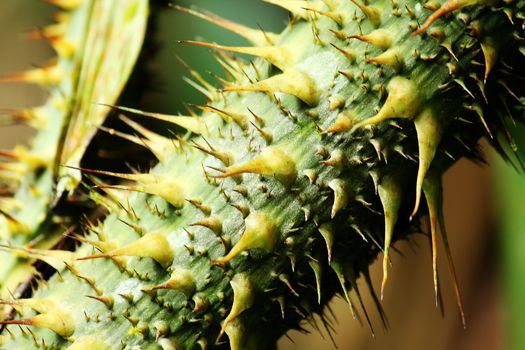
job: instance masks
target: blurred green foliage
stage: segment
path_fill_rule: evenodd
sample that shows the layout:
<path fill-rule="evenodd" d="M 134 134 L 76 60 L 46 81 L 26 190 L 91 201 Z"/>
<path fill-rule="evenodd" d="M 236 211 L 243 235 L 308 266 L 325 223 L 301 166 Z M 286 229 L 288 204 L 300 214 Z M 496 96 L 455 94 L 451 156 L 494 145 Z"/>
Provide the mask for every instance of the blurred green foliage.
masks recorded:
<path fill-rule="evenodd" d="M 497 206 L 498 211 L 497 215 L 500 231 L 502 275 L 504 301 L 506 305 L 507 339 L 507 350 L 520 350 L 525 349 L 525 230 L 525 179 L 523 171 L 518 171 L 510 165 L 504 162 L 498 157 L 494 157 L 495 181 L 495 195 L 498 201 Z M 525 141 L 525 127 L 512 125 L 512 132 L 518 145 L 522 145 Z M 522 151 L 521 156 L 525 160 L 525 155 Z"/>

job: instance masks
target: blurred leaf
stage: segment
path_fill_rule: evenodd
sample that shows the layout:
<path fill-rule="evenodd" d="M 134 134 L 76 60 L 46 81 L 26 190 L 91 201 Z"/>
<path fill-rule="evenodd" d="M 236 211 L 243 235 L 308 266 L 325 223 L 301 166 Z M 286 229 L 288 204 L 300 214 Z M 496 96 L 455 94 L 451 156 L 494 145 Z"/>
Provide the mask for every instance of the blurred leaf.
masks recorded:
<path fill-rule="evenodd" d="M 523 329 L 525 325 L 525 199 L 525 175 L 517 172 L 511 165 L 505 163 L 498 157 L 493 157 L 498 159 L 494 163 L 496 175 L 496 197 L 498 201 L 498 216 L 501 233 L 501 245 L 504 289 L 507 314 L 507 349 L 512 350 L 520 350 L 525 349 L 525 333 Z M 513 130 L 514 137 L 518 140 L 525 140 L 525 128 L 519 130 Z"/>

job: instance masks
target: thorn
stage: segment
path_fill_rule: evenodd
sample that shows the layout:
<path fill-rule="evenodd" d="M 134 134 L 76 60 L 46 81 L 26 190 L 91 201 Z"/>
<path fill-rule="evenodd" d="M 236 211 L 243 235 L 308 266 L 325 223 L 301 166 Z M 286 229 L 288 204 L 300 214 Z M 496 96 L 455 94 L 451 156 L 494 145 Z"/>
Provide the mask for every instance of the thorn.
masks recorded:
<path fill-rule="evenodd" d="M 112 309 L 114 304 L 114 298 L 110 295 L 94 296 L 86 295 L 86 297 L 87 297 L 100 302 L 105 305 L 108 309 Z"/>
<path fill-rule="evenodd" d="M 75 53 L 77 49 L 76 45 L 62 36 L 53 36 L 47 38 L 50 44 L 54 49 L 60 57 L 67 58 L 72 58 Z"/>
<path fill-rule="evenodd" d="M 394 47 L 384 52 L 377 56 L 373 57 L 367 59 L 366 62 L 371 63 L 375 63 L 381 65 L 385 65 L 393 68 L 397 72 L 401 71 L 404 65 L 403 54 L 402 49 L 398 47 Z"/>
<path fill-rule="evenodd" d="M 352 131 L 367 125 L 375 125 L 390 118 L 412 118 L 419 111 L 422 101 L 417 87 L 414 82 L 405 78 L 397 76 L 390 80 L 387 88 L 388 92 L 388 97 L 384 104 L 376 115 L 370 118 L 364 120 L 354 125 Z"/>
<path fill-rule="evenodd" d="M 314 81 L 305 73 L 297 69 L 293 69 L 280 74 L 275 75 L 267 79 L 245 86 L 233 86 L 224 88 L 222 91 L 256 91 L 273 93 L 280 92 L 290 94 L 301 100 L 310 106 L 314 106 L 318 104 L 320 92 L 315 85 Z"/>
<path fill-rule="evenodd" d="M 355 61 L 355 52 L 343 49 L 332 43 L 330 43 L 330 45 L 340 52 L 348 59 L 350 63 L 354 63 Z"/>
<path fill-rule="evenodd" d="M 234 276 L 230 282 L 230 284 L 233 290 L 233 304 L 231 308 L 230 312 L 224 321 L 223 321 L 220 333 L 218 339 L 223 335 L 226 330 L 227 326 L 243 312 L 248 309 L 251 308 L 255 300 L 255 288 L 247 274 L 239 273 Z"/>
<path fill-rule="evenodd" d="M 38 107 L 34 108 L 25 109 L 17 110 L 9 110 L 5 113 L 16 121 L 23 122 L 21 123 L 26 123 L 36 129 L 42 129 L 46 128 L 48 120 L 47 114 L 44 107 Z"/>
<path fill-rule="evenodd" d="M 204 139 L 208 146 L 208 149 L 203 146 L 197 143 L 193 140 L 191 142 L 193 147 L 201 151 L 214 157 L 222 162 L 225 166 L 229 166 L 231 163 L 231 157 L 227 154 L 223 152 L 220 152 L 216 150 L 210 145 L 206 139 Z"/>
<path fill-rule="evenodd" d="M 241 214 L 244 220 L 250 214 L 250 210 L 249 207 L 243 204 L 232 203 L 228 203 L 233 207 L 236 208 Z"/>
<path fill-rule="evenodd" d="M 444 218 L 443 214 L 442 181 L 439 174 L 436 172 L 429 172 L 423 186 L 423 190 L 426 198 L 429 212 L 429 217 L 431 224 L 431 233 L 435 237 L 438 224 L 440 228 L 442 241 L 446 252 L 449 269 L 454 289 L 457 304 L 463 327 L 466 330 L 466 320 L 461 293 L 454 264 L 446 231 Z M 437 270 L 434 256 L 435 252 L 433 250 L 433 265 L 435 280 L 436 282 Z"/>
<path fill-rule="evenodd" d="M 98 129 L 108 133 L 110 135 L 119 137 L 146 148 L 162 163 L 166 162 L 171 151 L 177 148 L 177 144 L 171 139 L 159 135 L 143 127 L 139 124 L 132 121 L 130 119 L 120 115 L 119 119 L 123 120 L 127 125 L 143 136 L 141 137 L 124 133 L 111 128 L 107 128 L 103 126 L 99 126 Z"/>
<path fill-rule="evenodd" d="M 495 40 L 491 37 L 485 37 L 481 42 L 481 46 L 485 61 L 484 83 L 486 83 L 488 77 L 491 71 L 494 66 L 497 59 L 498 53 Z"/>
<path fill-rule="evenodd" d="M 181 58 L 177 54 L 176 58 L 182 65 L 189 74 L 201 84 L 196 86 L 198 90 L 202 89 L 201 93 L 202 92 L 209 97 L 210 100 L 217 100 L 220 98 L 216 92 L 216 88 L 206 81 L 197 71 L 193 69 Z"/>
<path fill-rule="evenodd" d="M 273 176 L 285 186 L 289 188 L 295 181 L 297 176 L 295 163 L 282 149 L 271 146 L 262 150 L 261 153 L 254 158 L 243 164 L 226 168 L 223 174 L 214 176 L 216 178 L 224 178 L 245 173 L 254 173 L 269 176 Z"/>
<path fill-rule="evenodd" d="M 344 26 L 344 21 L 343 17 L 340 13 L 334 12 L 324 11 L 318 10 L 314 8 L 309 8 L 303 7 L 304 10 L 313 12 L 329 18 L 333 20 L 335 23 L 341 27 Z"/>
<path fill-rule="evenodd" d="M 279 237 L 278 229 L 276 228 L 272 219 L 265 213 L 255 211 L 250 213 L 245 220 L 245 229 L 240 239 L 228 253 L 228 254 L 221 258 L 212 261 L 213 264 L 223 266 L 225 265 L 238 255 L 245 251 L 256 248 L 264 249 L 268 252 L 272 252 Z"/>
<path fill-rule="evenodd" d="M 14 247 L 0 244 L 0 250 L 10 252 L 16 256 L 28 259 L 36 259 L 44 262 L 52 267 L 57 271 L 63 270 L 66 264 L 70 264 L 76 259 L 77 255 L 76 253 L 70 251 L 60 250 L 55 249 L 51 250 L 38 249 L 21 247 Z"/>
<path fill-rule="evenodd" d="M 322 236 L 325 242 L 327 251 L 328 262 L 329 266 L 331 264 L 332 256 L 332 249 L 334 241 L 335 230 L 333 224 L 330 222 L 326 222 L 321 225 L 318 229 L 318 230 Z"/>
<path fill-rule="evenodd" d="M 55 307 L 44 313 L 40 313 L 32 317 L 26 319 L 14 320 L 0 321 L 0 325 L 11 325 L 11 324 L 41 327 L 49 329 L 64 338 L 69 338 L 74 333 L 75 327 L 74 321 L 67 313 L 56 307 Z"/>
<path fill-rule="evenodd" d="M 165 235 L 157 232 L 149 233 L 141 237 L 135 241 L 125 246 L 110 251 L 106 253 L 78 258 L 75 259 L 79 261 L 102 258 L 111 258 L 123 256 L 149 257 L 156 261 L 165 268 L 172 264 L 173 258 L 173 254 L 169 243 L 165 237 Z"/>
<path fill-rule="evenodd" d="M 171 289 L 178 290 L 183 293 L 189 299 L 194 295 L 196 288 L 196 284 L 193 276 L 189 270 L 184 269 L 180 268 L 176 268 L 171 274 L 169 279 L 167 281 L 152 287 L 145 288 L 146 291 L 154 291 L 160 289 Z"/>
<path fill-rule="evenodd" d="M 279 274 L 278 277 L 279 280 L 285 284 L 292 293 L 292 294 L 297 297 L 301 296 L 297 292 L 293 287 L 290 282 L 288 276 L 284 274 Z"/>
<path fill-rule="evenodd" d="M 349 194 L 350 190 L 347 181 L 340 179 L 335 178 L 326 184 L 333 190 L 334 194 L 334 200 L 331 211 L 331 218 L 333 219 L 340 210 L 345 208 L 348 202 Z"/>
<path fill-rule="evenodd" d="M 137 182 L 138 186 L 132 187 L 104 186 L 96 186 L 99 187 L 109 187 L 117 189 L 125 189 L 133 191 L 143 192 L 148 194 L 157 195 L 165 200 L 176 208 L 182 208 L 184 204 L 183 190 L 179 185 L 172 180 L 167 178 L 146 173 L 133 174 L 117 173 L 106 171 L 82 168 L 63 165 L 64 167 L 82 171 L 85 172 L 99 174 Z"/>
<path fill-rule="evenodd" d="M 454 79 L 454 83 L 455 81 L 468 95 L 474 99 L 476 99 L 476 98 L 472 92 L 468 89 L 465 83 L 462 79 Z"/>
<path fill-rule="evenodd" d="M 201 200 L 195 199 L 188 199 L 185 201 L 187 201 L 197 208 L 198 209 L 206 216 L 210 216 L 212 209 L 208 206 L 204 205 Z"/>
<path fill-rule="evenodd" d="M 419 29 L 412 33 L 413 36 L 419 35 L 425 32 L 436 20 L 445 15 L 452 12 L 460 9 L 466 6 L 472 5 L 485 2 L 487 0 L 448 0 L 440 6 L 440 8 L 433 12 L 430 16 Z"/>
<path fill-rule="evenodd" d="M 58 22 L 58 23 L 46 26 L 42 28 L 38 28 L 30 31 L 26 33 L 27 37 L 32 40 L 47 39 L 53 37 L 63 36 L 66 34 L 68 27 L 68 22 Z"/>
<path fill-rule="evenodd" d="M 335 167 L 341 170 L 345 168 L 347 161 L 343 151 L 340 149 L 335 149 L 330 153 L 330 157 L 326 160 L 320 162 L 321 164 Z"/>
<path fill-rule="evenodd" d="M 370 272 L 366 269 L 363 273 L 368 290 L 373 300 L 377 310 L 380 316 L 383 326 L 383 328 L 387 330 L 389 327 L 389 323 L 386 314 L 376 293 L 373 286 L 372 280 L 370 276 Z"/>
<path fill-rule="evenodd" d="M 393 40 L 391 33 L 384 29 L 377 29 L 367 34 L 349 36 L 350 39 L 356 39 L 361 41 L 366 42 L 382 50 L 387 50 L 392 46 Z"/>
<path fill-rule="evenodd" d="M 486 121 L 484 116 L 483 109 L 477 104 L 472 104 L 474 105 L 469 105 L 465 107 L 470 110 L 475 112 L 478 116 L 488 134 L 491 139 L 494 139 L 494 137 Z"/>
<path fill-rule="evenodd" d="M 352 268 L 348 268 L 346 269 L 346 273 L 345 275 L 350 282 L 351 285 L 356 294 L 362 310 L 364 314 L 369 328 L 373 338 L 375 338 L 375 333 L 371 320 L 369 316 L 361 295 L 357 282 L 357 277 L 355 272 Z"/>
<path fill-rule="evenodd" d="M 320 266 L 319 262 L 313 259 L 309 259 L 309 264 L 314 273 L 316 282 L 317 294 L 317 300 L 319 305 L 321 305 L 321 291 L 322 273 L 321 264 Z"/>
<path fill-rule="evenodd" d="M 284 48 L 275 46 L 253 47 L 229 46 L 225 46 L 211 43 L 196 41 L 189 41 L 178 41 L 178 43 L 189 44 L 206 47 L 218 50 L 222 50 L 260 57 L 265 59 L 281 70 L 284 71 L 292 65 L 293 61 L 293 56 Z"/>
<path fill-rule="evenodd" d="M 236 34 L 243 37 L 251 43 L 257 46 L 271 45 L 279 39 L 277 34 L 254 29 L 228 20 L 214 14 L 206 12 L 198 11 L 177 5 L 169 5 L 177 10 L 194 16 L 216 25 Z"/>
<path fill-rule="evenodd" d="M 61 8 L 65 10 L 75 10 L 83 4 L 84 0 L 43 0 L 43 1 Z"/>
<path fill-rule="evenodd" d="M 219 218 L 215 217 L 209 217 L 199 221 L 195 222 L 190 225 L 191 226 L 200 226 L 205 227 L 213 231 L 216 235 L 220 235 L 221 234 L 223 229 L 222 222 Z"/>
<path fill-rule="evenodd" d="M 366 6 L 361 4 L 356 0 L 351 0 L 368 18 L 374 27 L 379 27 L 381 23 L 381 12 L 379 8 L 374 6 Z"/>
<path fill-rule="evenodd" d="M 334 133 L 345 132 L 351 130 L 355 120 L 355 115 L 352 111 L 344 111 L 338 114 L 334 123 L 327 128 L 327 129 L 322 132 L 324 133 Z"/>
<path fill-rule="evenodd" d="M 335 273 L 337 277 L 343 292 L 343 295 L 351 311 L 353 318 L 356 319 L 357 317 L 353 304 L 350 298 L 346 284 L 345 278 L 343 272 L 343 268 L 339 262 L 335 260 L 330 264 L 330 266 Z"/>
<path fill-rule="evenodd" d="M 416 183 L 416 198 L 414 208 L 410 217 L 413 218 L 417 212 L 419 207 L 423 182 L 427 172 L 430 167 L 438 146 L 441 140 L 442 132 L 442 126 L 440 121 L 431 109 L 425 108 L 414 120 L 418 140 L 419 158 L 419 165 Z"/>
<path fill-rule="evenodd" d="M 62 71 L 57 65 L 40 68 L 36 68 L 31 70 L 4 75 L 0 77 L 0 83 L 32 83 L 42 85 L 47 85 L 51 86 L 58 85 L 62 79 L 63 76 Z"/>
<path fill-rule="evenodd" d="M 273 138 L 271 134 L 267 132 L 266 132 L 260 127 L 251 121 L 250 122 L 250 123 L 259 133 L 265 140 L 267 145 L 272 143 Z"/>
<path fill-rule="evenodd" d="M 248 118 L 246 115 L 229 111 L 226 111 L 210 105 L 203 105 L 205 106 L 196 105 L 195 107 L 203 111 L 213 113 L 218 115 L 224 120 L 229 123 L 230 119 L 234 121 L 241 129 L 246 130 L 248 126 Z"/>
<path fill-rule="evenodd" d="M 384 237 L 384 246 L 383 269 L 383 278 L 381 288 L 381 301 L 384 297 L 384 292 L 388 278 L 389 250 L 394 230 L 395 225 L 397 221 L 399 210 L 401 203 L 401 187 L 396 178 L 390 174 L 384 176 L 381 180 L 378 186 L 378 193 L 383 207 L 384 215 L 384 224 L 385 228 Z"/>
<path fill-rule="evenodd" d="M 262 128 L 262 126 L 263 128 L 265 123 L 263 118 L 256 114 L 249 108 L 247 108 L 247 109 L 254 118 L 258 126 Z"/>

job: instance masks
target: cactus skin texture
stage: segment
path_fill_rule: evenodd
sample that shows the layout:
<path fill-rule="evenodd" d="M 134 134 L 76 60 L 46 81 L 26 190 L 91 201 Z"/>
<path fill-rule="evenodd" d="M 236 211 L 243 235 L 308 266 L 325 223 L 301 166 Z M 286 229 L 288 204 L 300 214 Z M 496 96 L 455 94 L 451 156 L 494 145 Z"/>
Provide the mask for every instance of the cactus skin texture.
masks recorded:
<path fill-rule="evenodd" d="M 437 291 L 436 237 L 439 226 L 448 250 L 441 207 L 441 174 L 461 156 L 478 157 L 474 145 L 485 132 L 497 137 L 505 125 L 496 112 L 485 118 L 483 113 L 504 104 L 508 113 L 521 114 L 523 90 L 506 88 L 495 99 L 484 92 L 505 83 L 506 72 L 523 73 L 523 1 L 493 4 L 483 0 L 450 0 L 444 4 L 374 0 L 366 5 L 353 0 L 293 1 L 265 0 L 290 10 L 295 18 L 280 35 L 244 28 L 222 19 L 181 8 L 245 36 L 254 47 L 231 47 L 199 42 L 183 42 L 215 48 L 228 76 L 219 92 L 191 70 L 209 100 L 196 116 L 168 116 L 109 105 L 132 118 L 122 120 L 142 136 L 119 135 L 145 145 L 160 162 L 150 172 L 125 174 L 80 168 L 74 163 L 68 169 L 100 175 L 101 179 L 91 197 L 109 210 L 106 218 L 87 227 L 88 235 L 75 237 L 81 242 L 74 252 L 55 250 L 36 257 L 59 271 L 27 299 L 3 300 L 19 314 L 7 322 L 1 340 L 5 349 L 49 348 L 54 349 L 273 349 L 277 338 L 316 312 L 322 315 L 325 304 L 338 292 L 348 301 L 350 312 L 367 314 L 355 281 L 362 275 L 368 280 L 368 266 L 379 253 L 383 257 L 384 276 L 380 294 L 386 293 L 390 244 L 415 231 L 420 212 L 428 211 Z M 187 130 L 187 134 L 169 138 L 145 130 L 137 121 L 144 117 L 160 119 Z M 251 66 L 222 52 L 230 51 L 258 56 Z M 461 316 L 461 296 L 457 290 Z M 515 67 L 504 64 L 508 58 Z"/>
<path fill-rule="evenodd" d="M 115 103 L 130 75 L 141 48 L 148 18 L 148 2 L 144 0 L 134 0 L 119 5 L 119 1 L 50 1 L 65 9 L 56 15 L 57 23 L 30 33 L 30 37 L 47 39 L 58 55 L 58 59 L 44 67 L 0 77 L 1 82 L 26 82 L 39 84 L 49 89 L 49 98 L 44 105 L 25 110 L 12 112 L 12 118 L 24 121 L 38 131 L 30 149 L 20 145 L 11 151 L 1 152 L 8 161 L 2 164 L 0 177 L 2 184 L 13 193 L 12 197 L 3 197 L 1 202 L 0 255 L 0 297 L 4 299 L 21 293 L 16 289 L 19 284 L 32 278 L 35 270 L 32 264 L 38 256 L 45 256 L 46 252 L 41 250 L 50 248 L 63 238 L 64 226 L 71 226 L 75 220 L 53 211 L 63 191 L 73 191 L 80 182 L 80 172 L 58 166 L 63 164 L 77 166 L 90 141 L 107 116 L 107 109 L 92 102 Z M 0 314 L 0 319 L 4 318 L 4 309 Z M 120 57 L 117 61 L 109 57 Z"/>

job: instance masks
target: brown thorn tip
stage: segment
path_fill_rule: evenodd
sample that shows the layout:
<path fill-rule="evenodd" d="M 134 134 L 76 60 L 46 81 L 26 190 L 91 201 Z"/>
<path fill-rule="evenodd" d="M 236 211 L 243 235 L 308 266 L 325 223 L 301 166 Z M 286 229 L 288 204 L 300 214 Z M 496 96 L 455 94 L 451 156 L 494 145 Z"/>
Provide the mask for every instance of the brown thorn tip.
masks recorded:
<path fill-rule="evenodd" d="M 449 13 L 459 9 L 464 6 L 465 1 L 459 0 L 448 0 L 427 19 L 422 26 L 411 34 L 412 36 L 416 36 L 421 34 L 425 32 L 436 20 L 445 15 Z"/>
<path fill-rule="evenodd" d="M 77 258 L 74 260 L 80 261 L 96 259 L 103 258 L 112 258 L 113 256 L 114 255 L 106 254 L 96 254 L 98 255 L 94 255 L 83 257 Z"/>

